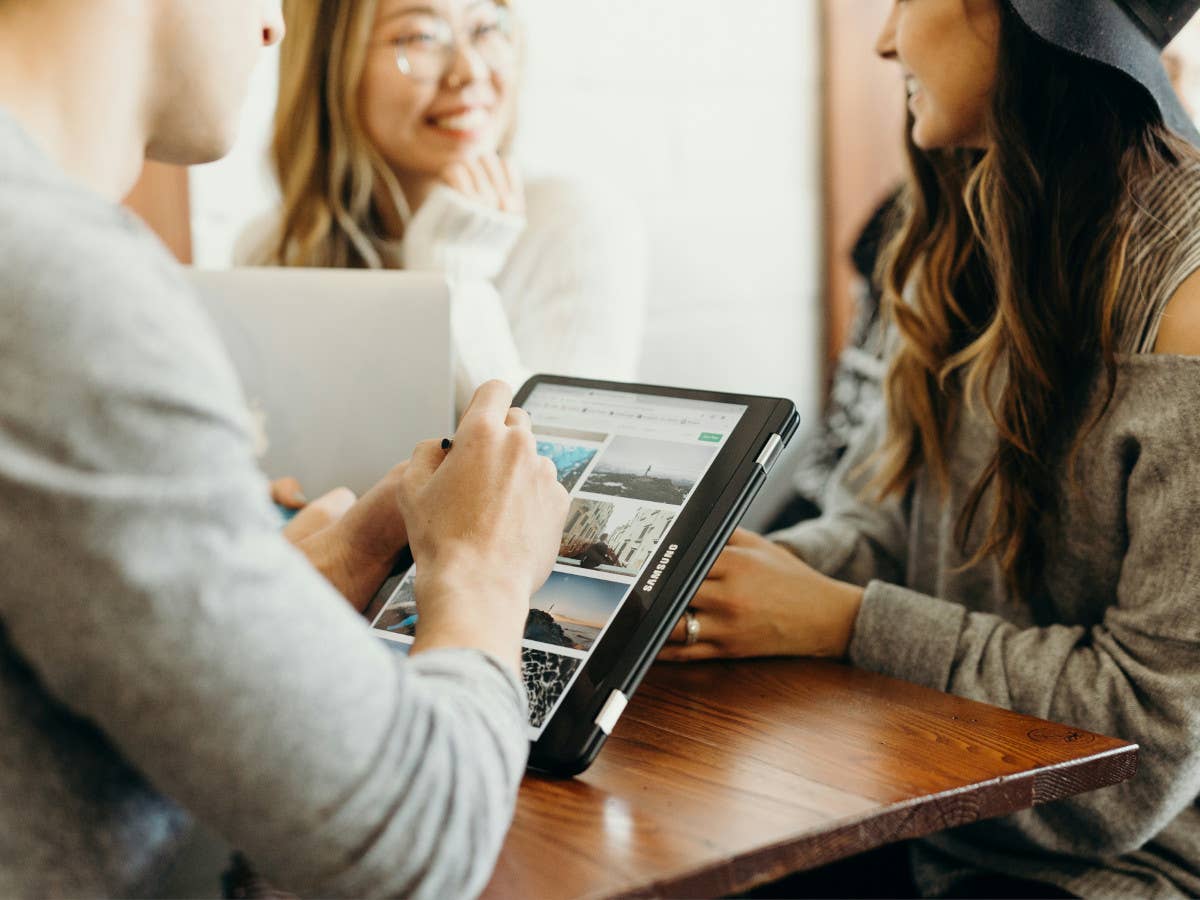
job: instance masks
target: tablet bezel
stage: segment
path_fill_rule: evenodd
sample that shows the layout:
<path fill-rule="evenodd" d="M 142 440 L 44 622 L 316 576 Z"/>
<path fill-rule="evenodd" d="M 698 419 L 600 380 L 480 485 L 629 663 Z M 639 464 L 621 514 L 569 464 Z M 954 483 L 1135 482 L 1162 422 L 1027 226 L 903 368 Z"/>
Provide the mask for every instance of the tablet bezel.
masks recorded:
<path fill-rule="evenodd" d="M 632 592 L 594 648 L 537 741 L 531 741 L 529 768 L 556 775 L 574 775 L 584 770 L 594 759 L 608 734 L 594 721 L 615 691 L 630 697 L 764 480 L 770 463 L 764 465 L 761 456 L 773 434 L 786 445 L 800 422 L 794 404 L 786 399 L 653 385 L 614 382 L 535 374 L 518 391 L 512 405 L 521 407 L 539 385 L 553 385 L 746 406 L 746 412 L 719 448 L 717 456 L 665 537 L 659 555 L 663 570 L 653 566 L 639 576 Z M 673 543 L 678 549 L 668 558 L 664 553 Z"/>

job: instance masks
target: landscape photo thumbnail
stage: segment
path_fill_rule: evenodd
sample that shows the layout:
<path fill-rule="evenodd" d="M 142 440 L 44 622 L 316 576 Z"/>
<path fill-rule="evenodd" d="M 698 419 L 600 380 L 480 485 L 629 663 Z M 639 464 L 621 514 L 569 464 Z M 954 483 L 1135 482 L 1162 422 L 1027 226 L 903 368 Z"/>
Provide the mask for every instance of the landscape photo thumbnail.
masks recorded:
<path fill-rule="evenodd" d="M 551 573 L 545 585 L 531 598 L 524 636 L 526 640 L 582 651 L 588 650 L 616 610 L 628 589 L 627 584 L 555 571 Z"/>
<path fill-rule="evenodd" d="M 672 505 L 682 505 L 718 450 L 713 445 L 687 443 L 621 436 L 617 436 L 600 456 L 582 488 L 585 492 Z"/>
<path fill-rule="evenodd" d="M 589 446 L 565 442 L 557 439 L 543 437 L 539 435 L 536 439 L 537 455 L 549 458 L 556 467 L 558 480 L 568 492 L 572 491 L 598 451 L 598 447 Z"/>

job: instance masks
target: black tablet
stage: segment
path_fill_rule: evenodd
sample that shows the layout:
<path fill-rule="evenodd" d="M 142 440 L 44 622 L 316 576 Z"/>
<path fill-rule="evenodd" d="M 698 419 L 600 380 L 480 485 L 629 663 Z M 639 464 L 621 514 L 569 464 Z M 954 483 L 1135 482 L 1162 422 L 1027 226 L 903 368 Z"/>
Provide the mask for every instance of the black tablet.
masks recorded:
<path fill-rule="evenodd" d="M 524 636 L 523 662 L 530 703 L 531 769 L 564 775 L 579 773 L 592 762 L 630 697 L 798 425 L 798 414 L 790 400 L 539 375 L 524 385 L 513 402 L 531 414 L 539 454 L 552 459 L 572 499 L 556 563 L 545 585 L 533 596 Z M 419 623 L 411 568 L 389 580 L 374 601 L 373 629 L 396 650 L 405 653 Z"/>

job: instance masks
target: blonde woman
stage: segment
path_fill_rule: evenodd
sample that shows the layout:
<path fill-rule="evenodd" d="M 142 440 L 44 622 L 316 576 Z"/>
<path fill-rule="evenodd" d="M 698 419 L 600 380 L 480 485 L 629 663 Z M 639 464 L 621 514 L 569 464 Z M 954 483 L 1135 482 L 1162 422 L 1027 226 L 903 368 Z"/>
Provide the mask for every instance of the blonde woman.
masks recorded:
<path fill-rule="evenodd" d="M 526 186 L 507 154 L 514 130 L 519 68 L 519 40 L 511 4 L 499 0 L 299 0 L 284 4 L 290 30 L 282 51 L 273 158 L 283 198 L 281 209 L 251 228 L 239 244 L 239 262 L 270 265 L 435 270 L 446 273 L 456 285 L 452 321 L 459 365 L 457 389 L 460 405 L 474 387 L 492 377 L 518 385 L 535 370 L 628 380 L 635 377 L 645 303 L 644 245 L 628 209 L 593 191 L 559 180 L 535 181 Z"/>

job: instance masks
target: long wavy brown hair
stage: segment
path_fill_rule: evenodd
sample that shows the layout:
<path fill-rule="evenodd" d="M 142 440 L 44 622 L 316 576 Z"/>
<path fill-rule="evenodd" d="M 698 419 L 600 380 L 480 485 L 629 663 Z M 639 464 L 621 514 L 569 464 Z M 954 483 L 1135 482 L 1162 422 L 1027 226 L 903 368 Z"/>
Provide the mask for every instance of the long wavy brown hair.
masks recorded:
<path fill-rule="evenodd" d="M 1034 35 L 1002 0 L 998 75 L 987 119 L 987 150 L 920 151 L 909 139 L 910 180 L 902 195 L 899 228 L 880 262 L 885 301 L 898 338 L 885 386 L 889 425 L 871 483 L 881 497 L 905 494 L 924 467 L 947 498 L 950 484 L 949 447 L 965 412 L 986 414 L 996 426 L 997 446 L 957 517 L 956 540 L 970 567 L 992 557 L 999 563 L 1014 596 L 1029 599 L 1039 582 L 1045 552 L 1039 526 L 1058 505 L 1064 472 L 1073 474 L 1076 452 L 1104 412 L 1115 391 L 1118 353 L 1130 350 L 1122 287 L 1140 185 L 1197 152 L 1167 129 L 1152 98 L 1132 80 L 1111 69 L 1055 48 Z M 989 496 L 993 500 L 981 542 L 972 554 L 968 540 Z M 1087 411 L 1098 375 L 1104 375 L 1107 393 L 1091 417 Z"/>
<path fill-rule="evenodd" d="M 281 46 L 279 95 L 270 154 L 282 196 L 282 217 L 265 259 L 275 265 L 352 268 L 383 268 L 386 246 L 397 236 L 385 234 L 383 205 L 390 207 L 389 213 L 408 209 L 398 179 L 370 139 L 361 121 L 358 93 L 380 0 L 283 0 L 288 33 Z M 511 132 L 502 140 L 502 150 L 512 138 Z M 496 0 L 501 6 L 512 7 L 510 0 Z"/>

